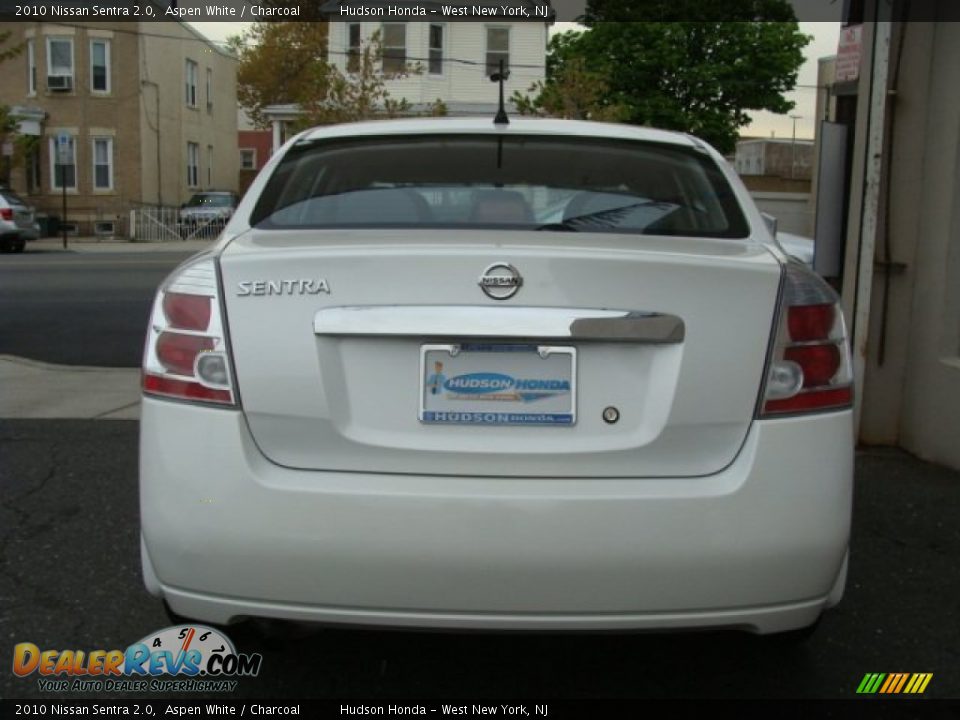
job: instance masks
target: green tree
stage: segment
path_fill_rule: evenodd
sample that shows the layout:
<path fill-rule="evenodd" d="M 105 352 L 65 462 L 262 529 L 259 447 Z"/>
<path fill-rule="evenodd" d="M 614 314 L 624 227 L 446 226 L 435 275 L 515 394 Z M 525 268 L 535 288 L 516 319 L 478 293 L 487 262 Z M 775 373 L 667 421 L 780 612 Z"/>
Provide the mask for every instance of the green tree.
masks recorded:
<path fill-rule="evenodd" d="M 17 123 L 8 106 L 0 105 L 0 148 L 13 141 L 19 151 L 20 143 L 16 142 L 19 138 L 17 136 Z M 0 32 L 0 63 L 17 56 L 22 50 L 23 44 L 13 45 L 8 45 L 13 31 Z M 9 176 L 12 165 L 10 160 L 6 156 L 0 155 L 0 182 L 9 183 Z M 21 153 L 16 152 L 13 158 L 14 163 L 18 161 Z"/>
<path fill-rule="evenodd" d="M 560 34 L 550 40 L 546 83 L 531 89 L 537 95 L 525 106 L 545 114 L 558 114 L 556 101 L 571 93 L 572 79 L 587 77 L 603 92 L 580 94 L 587 99 L 578 116 L 600 119 L 607 115 L 624 122 L 689 132 L 708 140 L 724 153 L 734 149 L 739 128 L 749 123 L 748 109 L 787 113 L 795 106 L 783 96 L 795 86 L 804 48 L 811 38 L 801 33 L 790 6 L 783 0 L 704 0 L 691 7 L 682 0 L 635 2 L 624 0 L 593 1 L 588 6 L 585 31 Z M 751 18 L 737 21 L 672 21 L 604 22 L 605 17 L 738 17 Z M 721 8 L 740 7 L 741 15 L 731 11 L 721 14 Z"/>
<path fill-rule="evenodd" d="M 253 23 L 242 35 L 231 37 L 227 42 L 238 58 L 237 83 L 238 100 L 257 125 L 264 125 L 263 108 L 269 105 L 301 102 L 308 98 L 325 96 L 329 77 L 326 59 L 328 26 L 326 22 L 275 22 L 265 21 Z"/>

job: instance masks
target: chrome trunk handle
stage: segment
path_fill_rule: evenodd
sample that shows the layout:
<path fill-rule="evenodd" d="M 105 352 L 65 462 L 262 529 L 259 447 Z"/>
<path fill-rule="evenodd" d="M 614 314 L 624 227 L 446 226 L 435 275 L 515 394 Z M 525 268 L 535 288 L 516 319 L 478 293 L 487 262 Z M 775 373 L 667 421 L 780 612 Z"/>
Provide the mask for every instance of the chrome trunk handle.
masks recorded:
<path fill-rule="evenodd" d="M 430 305 L 408 305 L 347 306 L 324 308 L 317 312 L 314 319 L 314 331 L 319 336 L 439 337 L 559 340 L 661 344 L 679 343 L 684 340 L 685 328 L 683 320 L 672 314 L 625 310 L 515 306 L 510 307 Z"/>

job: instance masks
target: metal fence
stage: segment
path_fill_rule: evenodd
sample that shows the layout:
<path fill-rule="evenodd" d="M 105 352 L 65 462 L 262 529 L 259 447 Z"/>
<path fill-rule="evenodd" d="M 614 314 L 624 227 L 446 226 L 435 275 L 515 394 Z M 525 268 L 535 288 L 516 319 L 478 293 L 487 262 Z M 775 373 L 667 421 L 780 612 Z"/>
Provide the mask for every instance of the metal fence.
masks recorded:
<path fill-rule="evenodd" d="M 212 240 L 218 236 L 224 227 L 225 221 L 221 219 L 209 219 L 184 216 L 179 208 L 155 207 L 143 207 L 130 210 L 130 239 L 139 242 L 175 242 L 195 239 Z"/>

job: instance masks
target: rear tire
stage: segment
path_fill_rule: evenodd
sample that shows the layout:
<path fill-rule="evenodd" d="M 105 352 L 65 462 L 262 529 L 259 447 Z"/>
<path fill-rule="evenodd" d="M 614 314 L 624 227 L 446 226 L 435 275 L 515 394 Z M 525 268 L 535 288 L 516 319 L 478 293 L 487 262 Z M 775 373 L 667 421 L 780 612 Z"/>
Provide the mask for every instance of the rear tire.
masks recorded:
<path fill-rule="evenodd" d="M 25 248 L 25 244 L 26 244 L 24 240 L 19 240 L 13 244 L 12 248 L 13 252 L 18 253 L 22 253 Z"/>

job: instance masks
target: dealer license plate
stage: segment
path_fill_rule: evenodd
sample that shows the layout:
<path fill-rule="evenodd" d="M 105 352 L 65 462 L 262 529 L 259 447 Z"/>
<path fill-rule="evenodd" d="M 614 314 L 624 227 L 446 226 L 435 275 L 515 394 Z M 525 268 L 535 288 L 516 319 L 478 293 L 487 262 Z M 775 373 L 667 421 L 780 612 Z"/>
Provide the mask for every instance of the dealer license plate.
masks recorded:
<path fill-rule="evenodd" d="M 576 419 L 576 347 L 527 344 L 480 343 L 457 344 L 423 344 L 420 353 L 420 397 L 419 418 L 421 422 L 437 424 L 572 426 Z"/>

